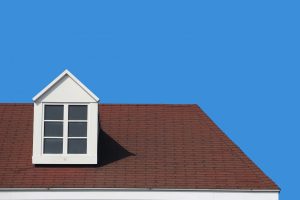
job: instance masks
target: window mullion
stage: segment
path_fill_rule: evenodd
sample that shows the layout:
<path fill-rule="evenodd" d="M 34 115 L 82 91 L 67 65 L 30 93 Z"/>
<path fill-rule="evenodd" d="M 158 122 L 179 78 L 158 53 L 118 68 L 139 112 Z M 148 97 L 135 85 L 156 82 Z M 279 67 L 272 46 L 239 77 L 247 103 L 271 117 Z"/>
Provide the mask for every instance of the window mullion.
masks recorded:
<path fill-rule="evenodd" d="M 68 143 L 67 141 L 68 137 L 67 139 L 68 135 L 68 105 L 66 104 L 64 104 L 64 123 L 63 128 L 64 126 L 63 135 L 63 154 L 66 155 L 67 153 L 67 143 Z"/>

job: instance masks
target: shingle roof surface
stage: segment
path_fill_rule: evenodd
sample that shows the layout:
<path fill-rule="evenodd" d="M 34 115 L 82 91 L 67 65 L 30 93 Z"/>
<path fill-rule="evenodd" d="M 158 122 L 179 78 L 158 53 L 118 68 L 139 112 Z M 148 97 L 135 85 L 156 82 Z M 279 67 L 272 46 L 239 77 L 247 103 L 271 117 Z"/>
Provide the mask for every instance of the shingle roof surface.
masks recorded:
<path fill-rule="evenodd" d="M 275 183 L 269 178 L 250 160 L 244 154 L 206 115 L 197 105 L 111 105 L 101 104 L 99 108 L 101 129 L 99 139 L 99 165 L 44 165 L 34 166 L 31 161 L 32 151 L 33 104 L 0 104 L 0 188 L 7 188 L 146 188 L 201 189 L 278 189 Z"/>

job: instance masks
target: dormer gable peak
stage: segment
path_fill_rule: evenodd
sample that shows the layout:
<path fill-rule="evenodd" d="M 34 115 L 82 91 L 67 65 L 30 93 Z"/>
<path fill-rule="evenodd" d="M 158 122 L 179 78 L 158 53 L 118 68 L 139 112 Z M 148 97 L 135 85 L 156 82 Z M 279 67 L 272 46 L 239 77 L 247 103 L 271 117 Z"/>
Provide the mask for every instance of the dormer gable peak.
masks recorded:
<path fill-rule="evenodd" d="M 75 101 L 76 102 L 80 101 L 87 102 L 98 102 L 99 98 L 91 91 L 78 79 L 68 70 L 66 69 L 56 78 L 42 90 L 36 95 L 32 98 L 34 102 L 48 101 L 52 101 L 56 102 L 61 101 L 67 101 L 71 102 Z"/>

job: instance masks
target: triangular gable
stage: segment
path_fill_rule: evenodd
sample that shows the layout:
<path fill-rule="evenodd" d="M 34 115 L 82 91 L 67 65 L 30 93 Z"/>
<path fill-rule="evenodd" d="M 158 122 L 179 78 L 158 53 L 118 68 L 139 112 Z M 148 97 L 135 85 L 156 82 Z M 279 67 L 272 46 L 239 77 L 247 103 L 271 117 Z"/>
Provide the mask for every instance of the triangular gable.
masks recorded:
<path fill-rule="evenodd" d="M 83 84 L 70 72 L 66 70 L 62 73 L 47 86 L 40 92 L 35 96 L 34 95 L 33 100 L 34 102 L 38 101 L 57 102 L 98 102 L 99 98 L 93 93 Z"/>

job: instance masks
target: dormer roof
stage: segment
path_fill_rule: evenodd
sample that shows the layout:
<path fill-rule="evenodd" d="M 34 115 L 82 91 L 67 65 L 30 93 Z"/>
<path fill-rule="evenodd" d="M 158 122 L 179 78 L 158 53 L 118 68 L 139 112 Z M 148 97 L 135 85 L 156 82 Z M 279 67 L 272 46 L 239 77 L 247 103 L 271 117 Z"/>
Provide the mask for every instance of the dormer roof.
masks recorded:
<path fill-rule="evenodd" d="M 66 69 L 56 78 L 48 85 L 35 96 L 33 97 L 33 101 L 36 102 L 40 102 L 44 101 L 51 102 L 98 102 L 99 98 L 92 92 L 80 81 L 69 71 Z"/>

